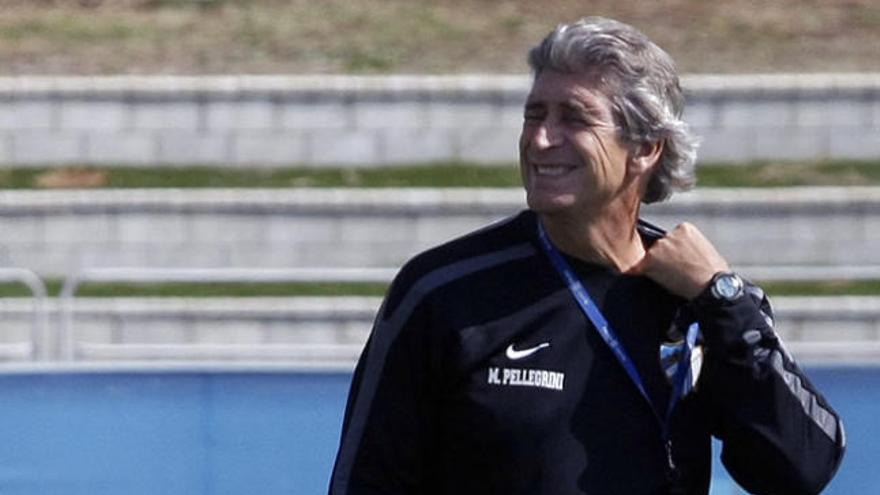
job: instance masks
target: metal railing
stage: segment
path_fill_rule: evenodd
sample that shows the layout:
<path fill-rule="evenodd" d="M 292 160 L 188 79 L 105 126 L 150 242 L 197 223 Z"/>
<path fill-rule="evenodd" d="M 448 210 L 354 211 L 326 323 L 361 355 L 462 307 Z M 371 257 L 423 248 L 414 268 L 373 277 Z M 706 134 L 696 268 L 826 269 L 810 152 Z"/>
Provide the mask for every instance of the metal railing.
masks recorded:
<path fill-rule="evenodd" d="M 60 294 L 60 358 L 68 362 L 77 358 L 74 326 L 74 299 L 77 288 L 87 282 L 111 283 L 118 282 L 161 283 L 339 283 L 349 282 L 360 283 L 390 283 L 397 269 L 375 268 L 321 268 L 255 269 L 233 268 L 221 269 L 125 268 L 94 268 L 82 270 L 65 281 Z M 310 359 L 327 353 L 327 348 L 311 344 L 229 346 L 200 344 L 115 345 L 111 348 L 130 359 L 149 359 L 161 355 L 172 358 L 189 359 L 205 356 L 215 356 L 221 359 L 233 355 L 244 358 L 255 359 L 265 358 Z M 107 355 L 107 351 L 99 346 L 91 349 L 101 355 Z"/>
<path fill-rule="evenodd" d="M 46 286 L 37 274 L 33 271 L 21 268 L 0 268 L 0 282 L 19 282 L 28 288 L 32 295 L 32 324 L 29 342 L 18 344 L 0 344 L 0 354 L 10 358 L 21 357 L 32 360 L 49 360 L 50 337 L 49 330 L 48 292 Z"/>
<path fill-rule="evenodd" d="M 1 268 L 0 280 L 25 283 L 33 295 L 33 311 L 30 342 L 0 344 L 0 358 L 7 360 L 55 361 L 59 363 L 116 362 L 203 362 L 211 360 L 233 363 L 270 361 L 319 366 L 323 363 L 350 363 L 361 350 L 357 344 L 347 341 L 330 344 L 315 342 L 273 343 L 161 342 L 157 343 L 129 342 L 79 342 L 75 325 L 76 314 L 99 314 L 104 311 L 133 314 L 138 318 L 166 318 L 181 311 L 163 301 L 150 311 L 121 309 L 118 302 L 105 310 L 92 299 L 84 308 L 82 299 L 77 303 L 77 290 L 86 283 L 389 283 L 397 272 L 396 268 L 188 269 L 153 268 L 97 268 L 85 269 L 65 279 L 56 305 L 50 305 L 45 285 L 33 271 L 14 268 Z M 858 319 L 876 327 L 876 337 L 868 339 L 815 342 L 805 335 L 805 340 L 796 337 L 790 344 L 799 356 L 824 362 L 843 362 L 854 359 L 861 362 L 880 362 L 880 315 L 880 308 L 853 308 L 844 306 L 819 308 L 801 304 L 788 310 L 777 306 L 777 313 L 784 314 L 786 321 L 796 322 Z M 313 301 L 307 311 L 302 304 L 279 308 L 274 306 L 267 312 L 263 303 L 259 309 L 230 306 L 217 313 L 217 305 L 195 300 L 186 308 L 187 318 L 223 318 L 300 320 L 305 312 L 312 321 L 342 321 L 368 325 L 373 315 L 365 315 L 366 307 L 343 307 L 338 303 L 315 309 Z M 744 266 L 737 268 L 755 281 L 776 281 L 880 280 L 880 266 Z M 57 307 L 57 328 L 50 327 L 50 313 Z"/>

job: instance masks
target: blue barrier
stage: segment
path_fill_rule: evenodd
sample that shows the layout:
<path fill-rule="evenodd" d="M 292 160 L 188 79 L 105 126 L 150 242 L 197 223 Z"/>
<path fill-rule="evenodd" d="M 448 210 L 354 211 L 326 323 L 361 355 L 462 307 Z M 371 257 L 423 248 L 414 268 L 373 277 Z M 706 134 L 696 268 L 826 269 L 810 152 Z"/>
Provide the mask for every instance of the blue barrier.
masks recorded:
<path fill-rule="evenodd" d="M 348 375 L 239 373 L 128 374 L 82 374 L 12 375 L 0 377 L 0 493 L 89 495 L 112 494 L 214 495 L 219 494 L 307 494 L 324 492 L 335 451 L 349 379 Z"/>
<path fill-rule="evenodd" d="M 211 495 L 257 493 L 263 495 L 324 494 L 335 453 L 350 376 L 346 374 L 270 373 L 143 372 L 133 373 L 0 374 L 0 493 L 31 495 L 57 493 L 90 495 L 115 494 Z M 875 493 L 880 485 L 880 472 L 874 466 L 880 455 L 880 379 L 880 368 L 815 368 L 809 373 L 844 417 L 848 433 L 849 450 L 843 467 L 825 494 Z M 720 467 L 716 469 L 713 495 L 737 493 Z"/>

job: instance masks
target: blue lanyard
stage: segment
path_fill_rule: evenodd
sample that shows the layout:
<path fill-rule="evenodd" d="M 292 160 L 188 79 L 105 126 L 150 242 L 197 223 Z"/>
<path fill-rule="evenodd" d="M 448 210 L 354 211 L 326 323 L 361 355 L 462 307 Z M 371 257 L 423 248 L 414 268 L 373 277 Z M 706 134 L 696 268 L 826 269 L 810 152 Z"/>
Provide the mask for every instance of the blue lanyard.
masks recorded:
<path fill-rule="evenodd" d="M 688 329 L 681 358 L 675 373 L 673 391 L 669 401 L 665 417 L 661 417 L 645 388 L 644 384 L 633 362 L 626 352 L 616 335 L 601 312 L 591 299 L 583 285 L 558 250 L 554 247 L 540 221 L 538 221 L 538 232 L 542 247 L 556 269 L 565 281 L 569 290 L 578 304 L 622 366 L 643 397 L 648 403 L 661 428 L 663 439 L 669 449 L 669 420 L 678 399 L 689 391 L 692 378 L 690 364 L 691 356 L 699 331 L 698 323 L 693 323 Z"/>

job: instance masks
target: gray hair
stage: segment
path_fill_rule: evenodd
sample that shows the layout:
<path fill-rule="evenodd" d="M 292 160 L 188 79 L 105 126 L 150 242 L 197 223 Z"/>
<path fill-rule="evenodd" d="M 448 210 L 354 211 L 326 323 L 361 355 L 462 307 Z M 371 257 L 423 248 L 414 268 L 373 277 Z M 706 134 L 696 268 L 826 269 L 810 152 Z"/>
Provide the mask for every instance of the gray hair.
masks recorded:
<path fill-rule="evenodd" d="M 687 190 L 695 184 L 695 165 L 698 139 L 681 118 L 684 105 L 684 99 L 674 63 L 669 55 L 632 26 L 614 20 L 598 17 L 588 17 L 570 25 L 560 25 L 529 52 L 528 61 L 536 77 L 546 69 L 568 73 L 584 73 L 595 74 L 601 91 L 611 100 L 612 112 L 622 140 L 632 146 L 648 143 L 664 142 L 664 147 L 656 169 L 649 181 L 642 202 L 649 203 L 665 200 L 675 191 Z"/>

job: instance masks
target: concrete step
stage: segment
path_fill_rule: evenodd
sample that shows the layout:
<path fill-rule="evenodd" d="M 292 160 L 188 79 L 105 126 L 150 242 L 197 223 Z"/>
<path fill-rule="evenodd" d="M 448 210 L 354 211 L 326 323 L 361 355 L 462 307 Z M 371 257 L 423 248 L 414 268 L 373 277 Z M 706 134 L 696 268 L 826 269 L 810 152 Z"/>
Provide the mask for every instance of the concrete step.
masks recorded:
<path fill-rule="evenodd" d="M 381 298 L 372 297 L 264 297 L 258 298 L 75 298 L 70 307 L 73 317 L 69 333 L 59 330 L 61 304 L 56 298 L 49 301 L 52 326 L 47 355 L 57 359 L 67 358 L 77 362 L 124 361 L 258 361 L 309 364 L 331 363 L 352 367 L 368 335 Z M 796 356 L 809 363 L 880 363 L 880 297 L 853 296 L 849 297 L 777 297 L 772 300 L 776 316 L 776 328 Z M 0 361 L 29 361 L 28 351 L 39 345 L 32 336 L 33 304 L 31 299 L 0 298 L 0 317 L 4 331 L 0 333 Z"/>
<path fill-rule="evenodd" d="M 0 165 L 100 163 L 110 165 L 171 166 L 196 163 L 233 167 L 286 166 L 359 166 L 455 160 L 495 163 L 516 161 L 523 106 L 532 78 L 521 75 L 397 76 L 248 76 L 184 77 L 162 76 L 58 77 L 0 77 Z M 880 156 L 880 74 L 851 74 L 693 75 L 682 78 L 687 100 L 685 119 L 703 139 L 700 154 L 703 160 L 745 162 L 758 159 L 873 158 Z"/>
<path fill-rule="evenodd" d="M 281 268 L 340 267 L 397 267 L 418 252 L 524 209 L 523 192 L 515 189 L 293 189 L 0 191 L 0 230 L 5 238 L 0 248 L 0 266 L 27 268 L 47 277 L 66 277 L 85 267 Z M 880 187 L 814 187 L 770 189 L 703 189 L 675 196 L 670 202 L 644 207 L 642 216 L 668 229 L 687 219 L 701 228 L 734 266 L 880 266 L 880 251 L 874 248 L 880 240 Z"/>

